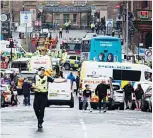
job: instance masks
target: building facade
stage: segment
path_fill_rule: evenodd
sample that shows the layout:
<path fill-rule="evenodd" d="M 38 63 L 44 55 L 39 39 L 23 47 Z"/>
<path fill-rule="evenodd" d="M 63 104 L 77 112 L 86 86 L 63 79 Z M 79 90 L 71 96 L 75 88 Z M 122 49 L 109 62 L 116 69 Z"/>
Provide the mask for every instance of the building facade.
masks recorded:
<path fill-rule="evenodd" d="M 33 22 L 37 21 L 38 19 L 39 14 L 40 14 L 42 23 L 46 23 L 63 25 L 65 22 L 70 21 L 72 26 L 77 27 L 85 26 L 83 27 L 89 26 L 90 22 L 94 20 L 95 21 L 100 21 L 104 16 L 106 20 L 107 19 L 108 11 L 108 6 L 110 3 L 108 4 L 108 1 L 98 1 L 78 0 L 67 1 L 59 0 L 43 1 L 39 0 L 35 0 L 31 1 L 9 1 L 11 2 L 6 1 L 2 1 L 3 8 L 2 6 L 1 10 L 2 8 L 2 13 L 10 13 L 11 11 L 12 18 L 12 22 L 20 22 L 20 11 L 27 11 L 31 10 L 34 11 L 34 15 Z M 95 12 L 99 12 L 99 16 L 95 18 Z M 8 6 L 3 6 L 6 5 Z"/>

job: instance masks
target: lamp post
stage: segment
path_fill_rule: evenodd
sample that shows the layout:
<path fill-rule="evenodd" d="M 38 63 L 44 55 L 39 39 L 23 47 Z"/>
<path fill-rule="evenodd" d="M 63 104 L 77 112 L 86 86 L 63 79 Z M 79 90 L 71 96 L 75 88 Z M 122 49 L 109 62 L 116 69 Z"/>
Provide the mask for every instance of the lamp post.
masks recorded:
<path fill-rule="evenodd" d="M 127 54 L 126 58 L 128 55 L 128 2 L 127 0 L 127 4 L 126 7 L 127 5 L 126 12 L 126 56 Z"/>

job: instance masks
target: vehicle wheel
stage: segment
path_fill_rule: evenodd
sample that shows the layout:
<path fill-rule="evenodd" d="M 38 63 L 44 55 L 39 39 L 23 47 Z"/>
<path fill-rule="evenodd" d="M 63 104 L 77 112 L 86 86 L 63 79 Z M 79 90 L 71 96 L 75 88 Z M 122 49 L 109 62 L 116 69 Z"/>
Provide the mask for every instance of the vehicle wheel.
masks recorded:
<path fill-rule="evenodd" d="M 70 65 L 67 63 L 65 64 L 64 65 L 65 70 L 70 70 Z"/>
<path fill-rule="evenodd" d="M 141 107 L 141 111 L 147 112 L 148 109 L 147 106 L 146 102 L 144 102 Z"/>
<path fill-rule="evenodd" d="M 72 100 L 70 106 L 70 108 L 74 108 L 74 100 Z"/>
<path fill-rule="evenodd" d="M 135 102 L 133 100 L 131 109 L 134 110 L 135 110 L 136 106 Z"/>
<path fill-rule="evenodd" d="M 91 107 L 95 110 L 98 108 L 95 106 Z"/>
<path fill-rule="evenodd" d="M 73 68 L 74 72 L 77 68 Z"/>
<path fill-rule="evenodd" d="M 120 110 L 124 110 L 124 103 L 121 103 L 120 106 Z"/>
<path fill-rule="evenodd" d="M 114 110 L 115 109 L 115 105 L 113 100 L 112 99 L 108 105 L 108 110 Z"/>
<path fill-rule="evenodd" d="M 1 107 L 5 107 L 5 99 L 2 95 L 1 98 Z"/>
<path fill-rule="evenodd" d="M 83 106 L 83 103 L 81 102 L 79 102 L 79 110 L 82 110 Z"/>

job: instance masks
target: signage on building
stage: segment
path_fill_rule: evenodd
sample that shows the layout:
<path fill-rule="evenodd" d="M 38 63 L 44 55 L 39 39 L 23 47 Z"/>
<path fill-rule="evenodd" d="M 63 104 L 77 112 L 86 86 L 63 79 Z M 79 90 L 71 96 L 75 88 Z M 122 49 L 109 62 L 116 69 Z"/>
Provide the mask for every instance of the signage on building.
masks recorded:
<path fill-rule="evenodd" d="M 3 23 L 4 22 L 7 20 L 7 15 L 5 14 L 1 14 L 0 19 Z"/>
<path fill-rule="evenodd" d="M 141 11 L 140 14 L 140 19 L 147 19 L 148 17 L 148 11 Z"/>
<path fill-rule="evenodd" d="M 148 49 L 146 49 L 145 52 L 145 60 L 150 61 L 152 61 L 152 50 Z"/>
<path fill-rule="evenodd" d="M 27 27 L 31 27 L 32 25 L 32 15 L 30 11 L 20 11 L 20 25 L 25 25 L 26 23 Z"/>
<path fill-rule="evenodd" d="M 76 13 L 87 12 L 91 12 L 91 6 L 76 6 L 78 7 L 70 6 L 57 6 L 59 7 L 55 6 L 47 6 L 43 8 L 44 13 L 45 12 L 58 13 L 68 13 L 66 12 L 71 13 Z"/>
<path fill-rule="evenodd" d="M 32 15 L 32 21 L 35 21 L 36 19 L 36 9 L 30 9 L 30 11 Z"/>

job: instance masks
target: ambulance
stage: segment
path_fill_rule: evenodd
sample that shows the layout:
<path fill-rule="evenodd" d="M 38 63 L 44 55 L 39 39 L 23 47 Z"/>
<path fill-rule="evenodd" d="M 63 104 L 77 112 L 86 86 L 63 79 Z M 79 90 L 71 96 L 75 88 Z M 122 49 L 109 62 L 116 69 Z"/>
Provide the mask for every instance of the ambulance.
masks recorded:
<path fill-rule="evenodd" d="M 36 72 L 39 68 L 44 67 L 46 70 L 46 72 L 45 72 L 47 76 L 50 76 L 52 71 L 52 62 L 51 58 L 47 55 L 43 56 L 42 55 L 38 56 L 35 56 L 31 57 L 29 64 L 29 71 Z"/>

